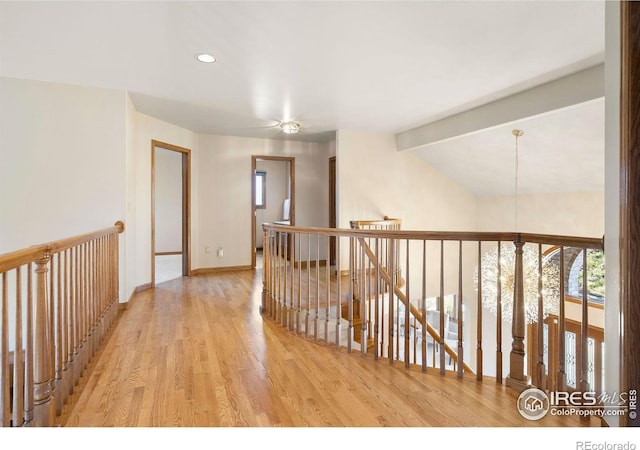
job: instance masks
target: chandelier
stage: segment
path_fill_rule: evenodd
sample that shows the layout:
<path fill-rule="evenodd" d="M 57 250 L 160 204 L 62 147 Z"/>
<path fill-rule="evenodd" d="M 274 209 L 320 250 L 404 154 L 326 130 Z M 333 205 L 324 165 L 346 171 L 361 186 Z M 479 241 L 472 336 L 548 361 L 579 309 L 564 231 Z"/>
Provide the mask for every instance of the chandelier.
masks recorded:
<path fill-rule="evenodd" d="M 494 314 L 498 314 L 498 293 L 500 289 L 501 297 L 502 320 L 509 322 L 512 320 L 515 283 L 515 246 L 513 243 L 501 244 L 499 258 L 497 246 L 484 254 L 481 261 L 482 291 L 482 305 Z M 524 313 L 526 324 L 538 322 L 538 288 L 539 284 L 538 251 L 532 246 L 524 245 L 523 250 Z M 560 272 L 558 262 L 554 259 L 542 257 L 542 287 L 543 319 L 547 317 L 550 313 L 558 311 L 560 296 L 559 282 Z M 476 267 L 473 277 L 476 291 L 478 290 L 478 267 Z M 500 278 L 498 278 L 498 270 L 500 270 Z"/>
<path fill-rule="evenodd" d="M 515 287 L 515 272 L 516 260 L 515 245 L 511 242 L 509 245 L 496 247 L 483 255 L 481 262 L 481 275 L 476 267 L 473 275 L 476 293 L 478 289 L 478 276 L 482 277 L 482 290 L 481 294 L 483 306 L 494 314 L 498 314 L 498 291 L 500 291 L 500 303 L 503 320 L 510 322 L 512 318 Z M 524 315 L 526 323 L 530 324 L 538 321 L 539 280 L 539 253 L 531 246 L 524 245 L 523 250 Z M 543 307 L 543 318 L 548 317 L 549 313 L 557 311 L 559 306 L 560 294 L 559 284 L 560 270 L 558 262 L 554 259 L 541 257 L 542 263 L 542 287 L 541 291 Z M 518 144 L 518 138 L 524 135 L 524 131 L 518 129 L 511 131 L 515 138 L 515 229 L 518 233 L 518 165 L 519 161 Z"/>

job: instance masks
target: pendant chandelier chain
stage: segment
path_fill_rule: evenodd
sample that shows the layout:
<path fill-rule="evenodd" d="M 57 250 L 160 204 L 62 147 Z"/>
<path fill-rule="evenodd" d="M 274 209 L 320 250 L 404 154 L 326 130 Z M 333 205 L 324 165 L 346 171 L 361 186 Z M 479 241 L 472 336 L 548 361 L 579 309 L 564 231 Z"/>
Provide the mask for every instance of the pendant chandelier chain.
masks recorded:
<path fill-rule="evenodd" d="M 518 180 L 519 172 L 519 157 L 518 138 L 522 136 L 525 133 L 521 130 L 516 129 L 511 132 L 515 137 L 515 177 L 514 181 L 515 189 L 514 187 L 515 195 L 515 233 L 519 232 L 519 222 L 518 209 L 519 193 L 518 186 L 519 178 Z"/>

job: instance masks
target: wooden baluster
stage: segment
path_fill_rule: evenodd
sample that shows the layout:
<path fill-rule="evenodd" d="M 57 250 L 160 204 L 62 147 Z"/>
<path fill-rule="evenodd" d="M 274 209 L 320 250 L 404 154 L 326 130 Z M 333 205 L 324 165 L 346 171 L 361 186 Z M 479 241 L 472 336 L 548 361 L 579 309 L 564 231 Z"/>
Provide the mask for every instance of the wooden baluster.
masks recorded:
<path fill-rule="evenodd" d="M 112 236 L 110 234 L 104 241 L 104 245 L 103 249 L 104 253 L 103 260 L 103 279 L 105 298 L 106 306 L 108 310 L 107 324 L 103 341 L 107 334 L 113 323 L 114 316 L 114 312 L 117 314 L 118 306 L 109 295 L 108 285 L 109 281 L 109 270 L 110 270 L 108 254 L 109 246 L 109 242 Z M 117 239 L 119 239 L 117 234 L 113 236 Z"/>
<path fill-rule="evenodd" d="M 293 270 L 293 264 L 290 268 L 287 261 L 291 261 L 291 265 L 293 262 L 291 259 L 291 250 L 289 247 L 289 238 L 291 237 L 291 233 L 287 233 L 287 236 L 284 240 L 284 276 L 283 274 L 284 282 L 284 314 L 282 318 L 282 325 L 291 330 L 291 311 L 293 308 L 292 301 L 293 303 L 293 295 L 291 295 L 291 283 L 289 275 Z"/>
<path fill-rule="evenodd" d="M 85 287 L 86 290 L 85 295 L 85 314 L 86 326 L 85 361 L 83 367 L 83 371 L 87 367 L 91 359 L 93 352 L 92 308 L 93 295 L 92 278 L 92 247 L 90 242 L 85 242 L 85 252 L 86 250 L 84 268 L 86 284 Z"/>
<path fill-rule="evenodd" d="M 274 260 L 273 269 L 274 285 L 273 298 L 272 302 L 273 306 L 271 309 L 271 318 L 277 322 L 277 314 L 279 294 L 279 272 L 280 258 L 279 237 L 279 233 L 276 231 L 273 237 L 274 243 Z"/>
<path fill-rule="evenodd" d="M 379 349 L 378 353 L 379 357 L 384 357 L 384 353 L 386 348 L 385 333 L 385 311 L 387 307 L 384 300 L 384 295 L 387 284 L 380 277 L 380 267 L 385 260 L 385 255 L 386 245 L 384 245 L 384 238 L 377 244 L 379 247 L 380 254 L 378 258 L 378 266 L 376 270 L 377 285 L 379 292 L 379 321 L 377 328 L 380 337 L 379 340 Z"/>
<path fill-rule="evenodd" d="M 320 241 L 320 237 L 319 233 L 316 237 L 316 257 L 315 264 L 316 268 L 315 272 L 316 284 L 316 308 L 314 318 L 314 340 L 316 343 L 318 339 L 319 323 L 320 299 L 320 265 L 319 261 Z"/>
<path fill-rule="evenodd" d="M 566 349 L 565 326 L 565 276 L 564 253 L 564 246 L 560 246 L 560 285 L 559 289 L 560 293 L 559 311 L 558 320 L 558 336 L 557 340 L 558 354 L 558 368 L 556 384 L 556 390 L 561 391 L 566 391 L 566 374 L 565 369 Z"/>
<path fill-rule="evenodd" d="M 271 237 L 269 229 L 265 229 L 264 253 L 263 254 L 263 277 L 266 281 L 266 290 L 264 298 L 264 301 L 261 312 L 263 314 L 270 315 L 270 307 L 272 287 L 271 262 L 271 254 L 272 250 L 271 245 Z"/>
<path fill-rule="evenodd" d="M 101 257 L 102 253 L 102 237 L 97 239 L 95 244 L 96 248 L 95 266 L 96 280 L 96 298 L 97 302 L 96 313 L 96 328 L 97 332 L 96 341 L 97 345 L 96 350 L 100 347 L 102 341 L 104 329 L 103 330 L 105 309 L 104 292 Z"/>
<path fill-rule="evenodd" d="M 310 264 L 311 242 L 311 234 L 307 234 L 307 257 L 306 261 L 307 279 L 307 292 L 306 305 L 307 307 L 305 319 L 305 336 L 309 338 L 310 332 L 309 333 L 310 326 L 310 321 L 311 299 L 311 271 Z"/>
<path fill-rule="evenodd" d="M 379 268 L 380 264 L 379 251 L 380 248 L 379 243 L 379 238 L 375 238 L 375 253 L 377 262 L 375 265 L 375 280 L 374 291 L 375 299 L 374 303 L 375 307 L 374 312 L 375 316 L 373 328 L 374 332 L 374 359 L 377 360 L 380 358 L 381 349 L 380 345 L 380 329 L 381 325 L 380 320 L 381 316 L 380 311 L 380 294 L 381 296 L 380 287 L 380 275 Z"/>
<path fill-rule="evenodd" d="M 102 292 L 103 312 L 103 323 L 101 341 L 103 342 L 110 327 L 111 323 L 110 319 L 111 307 L 118 308 L 110 300 L 107 294 L 107 273 L 108 267 L 106 258 L 108 237 L 106 237 L 101 240 L 101 255 L 100 262 L 101 272 L 100 270 L 101 278 L 101 283 L 102 287 L 100 291 Z"/>
<path fill-rule="evenodd" d="M 295 234 L 288 234 L 288 239 L 291 242 L 289 251 L 291 256 L 290 257 L 290 303 L 291 307 L 288 322 L 289 320 L 289 329 L 293 332 L 295 325 L 296 308 L 295 305 L 295 274 L 296 260 L 295 256 L 296 252 L 295 238 Z M 300 264 L 298 261 L 298 267 Z"/>
<path fill-rule="evenodd" d="M 501 243 L 499 240 L 497 243 L 497 297 L 496 328 L 496 384 L 502 384 L 503 380 L 503 365 L 502 342 L 502 292 L 501 273 L 502 269 L 501 258 Z M 479 284 L 481 281 L 481 271 L 479 266 Z"/>
<path fill-rule="evenodd" d="M 388 355 L 389 363 L 393 365 L 394 359 L 394 351 L 393 346 L 394 334 L 394 299 L 395 295 L 394 288 L 396 284 L 395 260 L 394 251 L 395 250 L 391 239 L 388 239 L 388 253 L 387 251 L 389 273 L 391 278 L 388 290 L 389 291 L 388 302 Z"/>
<path fill-rule="evenodd" d="M 536 376 L 536 386 L 539 388 L 544 390 L 546 387 L 546 370 L 544 362 L 544 320 L 543 297 L 543 288 L 542 277 L 543 279 L 542 245 L 538 243 L 538 304 L 537 339 L 537 353 Z"/>
<path fill-rule="evenodd" d="M 439 360 L 440 374 L 445 375 L 445 354 L 446 352 L 444 343 L 444 330 L 445 326 L 444 313 L 444 241 L 440 240 L 440 294 L 438 299 L 439 321 Z"/>
<path fill-rule="evenodd" d="M 589 336 L 588 309 L 588 268 L 587 255 L 588 249 L 584 248 L 582 252 L 583 259 L 582 282 L 582 294 L 581 317 L 581 369 L 580 388 L 581 392 L 588 392 L 590 389 L 588 378 L 588 365 L 589 361 L 588 340 Z M 580 417 L 587 419 L 589 418 L 585 416 Z"/>
<path fill-rule="evenodd" d="M 51 357 L 53 376 L 51 383 L 53 406 L 54 415 L 59 415 L 59 395 L 57 395 L 56 364 L 56 324 L 56 296 L 55 275 L 56 271 L 55 264 L 55 255 L 51 253 L 48 265 L 48 308 L 49 314 L 48 318 L 51 341 L 48 342 L 49 347 L 48 349 L 51 353 Z"/>
<path fill-rule="evenodd" d="M 54 371 L 55 389 L 56 393 L 55 398 L 56 399 L 55 406 L 56 415 L 60 415 L 62 411 L 62 407 L 66 398 L 63 387 L 62 382 L 63 343 L 62 338 L 62 312 L 63 308 L 62 303 L 62 284 L 61 256 L 59 252 L 55 254 L 55 266 L 54 263 L 54 257 L 51 258 L 51 273 L 55 270 L 56 282 L 56 292 L 53 311 L 54 315 L 55 325 L 53 329 L 55 333 L 54 340 L 55 367 Z"/>
<path fill-rule="evenodd" d="M 273 283 L 274 289 L 272 293 L 272 299 L 271 318 L 277 321 L 277 314 L 279 294 L 279 274 L 280 258 L 279 237 L 279 233 L 275 231 L 273 238 L 273 246 L 274 251 L 273 266 Z"/>
<path fill-rule="evenodd" d="M 18 267 L 16 270 L 15 284 L 16 282 L 15 323 L 14 338 L 15 342 L 13 376 L 13 392 L 12 425 L 15 427 L 23 425 L 24 417 L 24 366 L 23 331 L 23 321 L 22 312 L 23 308 L 22 297 L 22 267 Z"/>
<path fill-rule="evenodd" d="M 27 289 L 26 312 L 26 335 L 25 358 L 25 362 L 24 366 L 25 370 L 24 378 L 25 382 L 24 391 L 24 424 L 27 426 L 32 425 L 34 420 L 34 355 L 33 351 L 34 345 L 33 313 L 34 309 L 33 282 L 33 266 L 31 262 L 27 266 Z"/>
<path fill-rule="evenodd" d="M 476 379 L 479 381 L 483 379 L 483 353 L 482 342 L 483 320 L 482 285 L 482 242 L 478 241 L 478 255 L 477 259 L 478 263 L 478 275 L 476 311 L 477 332 L 476 334 L 477 338 L 476 351 Z M 498 324 L 502 319 L 498 316 L 497 320 Z"/>
<path fill-rule="evenodd" d="M 269 241 L 268 230 L 263 227 L 263 256 L 262 273 L 263 285 L 261 301 L 260 312 L 261 314 L 265 312 L 266 308 L 268 291 L 268 263 L 269 247 L 268 243 Z"/>
<path fill-rule="evenodd" d="M 87 348 L 88 350 L 85 368 L 87 367 L 92 358 L 94 350 L 94 294 L 93 271 L 93 247 L 92 242 L 87 242 L 87 258 L 85 267 L 87 276 Z"/>
<path fill-rule="evenodd" d="M 88 252 L 87 266 L 88 288 L 88 294 L 87 298 L 88 304 L 88 340 L 89 350 L 87 363 L 90 362 L 95 351 L 95 275 L 94 270 L 95 266 L 94 261 L 95 256 L 94 245 L 94 241 L 87 242 Z"/>
<path fill-rule="evenodd" d="M 341 346 L 340 332 L 342 316 L 341 310 L 342 306 L 342 284 L 341 261 L 340 243 L 341 241 L 340 236 L 336 236 L 335 243 L 336 248 L 335 252 L 336 256 L 336 266 L 337 288 L 336 320 L 336 324 L 335 343 L 338 348 Z"/>
<path fill-rule="evenodd" d="M 88 331 L 89 327 L 87 314 L 88 308 L 87 309 L 88 299 L 88 278 L 87 274 L 88 258 L 88 251 L 86 243 L 81 246 L 81 265 L 80 269 L 81 287 L 80 307 L 81 327 L 81 337 L 82 341 L 81 346 L 81 367 L 80 367 L 82 374 L 88 363 Z"/>
<path fill-rule="evenodd" d="M 375 330 L 374 332 L 377 302 L 377 297 L 375 297 L 377 290 L 376 286 L 378 279 L 374 277 L 374 265 L 371 259 L 367 258 L 368 262 L 368 268 L 367 272 L 369 279 L 367 286 L 368 290 L 367 315 L 367 352 L 369 352 L 369 341 L 374 341 Z M 377 258 L 377 253 L 375 257 Z"/>
<path fill-rule="evenodd" d="M 406 302 L 404 310 L 404 325 L 405 329 L 404 344 L 404 350 L 405 368 L 409 368 L 410 364 L 410 316 L 411 296 L 409 278 L 410 268 L 409 264 L 410 254 L 410 240 L 406 239 L 406 268 L 405 266 L 406 275 L 405 286 Z"/>
<path fill-rule="evenodd" d="M 277 232 L 277 287 L 277 292 L 275 308 L 275 318 L 276 322 L 280 322 L 281 296 L 281 278 L 282 254 L 282 236 L 280 232 Z"/>
<path fill-rule="evenodd" d="M 74 368 L 73 383 L 76 386 L 82 373 L 81 362 L 82 339 L 81 337 L 81 311 L 80 307 L 81 301 L 80 297 L 81 293 L 80 262 L 80 247 L 73 248 L 74 254 L 73 281 L 73 290 L 74 294 L 73 303 L 73 318 L 74 340 L 74 360 L 73 364 Z"/>
<path fill-rule="evenodd" d="M 65 339 L 63 374 L 64 383 L 67 397 L 73 394 L 72 370 L 73 346 L 73 339 L 72 335 L 73 331 L 72 306 L 72 301 L 70 287 L 70 254 L 71 250 L 67 249 L 64 253 L 64 312 L 65 324 L 63 328 Z"/>
<path fill-rule="evenodd" d="M 297 297 L 297 301 L 298 307 L 296 317 L 296 333 L 302 333 L 301 328 L 302 306 L 302 295 L 301 291 L 302 285 L 301 281 L 302 279 L 302 254 L 301 250 L 302 246 L 302 239 L 301 234 L 297 233 L 297 234 L 293 236 L 297 236 L 298 240 L 297 251 L 298 249 L 298 274 Z"/>
<path fill-rule="evenodd" d="M 260 314 L 264 314 L 268 313 L 269 298 L 271 286 L 270 283 L 270 254 L 271 250 L 270 245 L 270 239 L 269 230 L 263 227 L 263 263 L 262 272 L 264 288 L 260 310 Z"/>
<path fill-rule="evenodd" d="M 8 287 L 7 272 L 2 272 L 2 302 L 0 311 L 1 315 L 0 352 L 1 359 L 0 364 L 0 424 L 4 427 L 10 426 L 11 420 L 10 392 L 9 357 L 9 322 L 8 318 L 9 314 Z"/>
<path fill-rule="evenodd" d="M 354 265 L 355 261 L 354 251 L 355 239 L 351 237 L 349 239 L 349 276 L 350 284 L 348 298 L 348 322 L 347 345 L 347 351 L 350 353 L 352 349 L 353 321 L 353 305 L 355 298 L 355 291 L 356 285 Z"/>
<path fill-rule="evenodd" d="M 366 326 L 367 316 L 366 314 L 367 310 L 366 306 L 367 292 L 367 286 L 370 281 L 368 275 L 365 270 L 365 266 L 364 249 L 361 244 L 359 247 L 356 240 L 354 243 L 360 250 L 360 280 L 361 278 L 360 297 L 359 315 L 360 323 L 360 343 L 361 355 L 366 355 L 366 343 L 367 339 Z"/>
<path fill-rule="evenodd" d="M 34 313 L 35 318 L 34 356 L 35 360 L 34 369 L 34 420 L 36 426 L 52 426 L 54 422 L 54 400 L 52 395 L 53 389 L 52 383 L 54 378 L 51 345 L 50 312 L 46 277 L 50 255 L 48 250 L 44 257 L 36 262 L 36 293 Z"/>
<path fill-rule="evenodd" d="M 457 318 L 457 370 L 458 378 L 463 378 L 464 370 L 463 333 L 463 326 L 464 322 L 463 317 L 463 261 L 462 242 L 460 239 L 459 245 L 458 292 L 457 310 L 456 314 Z"/>
<path fill-rule="evenodd" d="M 422 291 L 421 296 L 422 300 L 421 305 L 422 320 L 421 324 L 422 340 L 422 371 L 426 373 L 427 365 L 427 323 L 426 319 L 427 315 L 426 307 L 427 289 L 427 277 L 426 240 L 423 240 L 422 267 Z"/>
<path fill-rule="evenodd" d="M 326 259 L 325 268 L 326 290 L 326 301 L 327 299 L 325 318 L 324 334 L 325 338 L 325 345 L 328 345 L 329 341 L 329 323 L 331 312 L 331 294 L 330 296 L 331 287 L 330 266 L 331 262 L 330 258 L 331 238 L 327 236 Z"/>
<path fill-rule="evenodd" d="M 268 301 L 267 312 L 269 317 L 273 318 L 274 303 L 275 295 L 275 260 L 276 254 L 274 241 L 275 237 L 270 230 L 269 239 L 269 253 L 268 251 L 269 259 L 269 265 L 268 263 L 269 271 L 269 280 Z"/>
<path fill-rule="evenodd" d="M 393 312 L 395 321 L 394 322 L 395 337 L 394 342 L 394 358 L 399 361 L 400 357 L 400 303 L 400 299 L 394 295 L 393 300 Z M 398 282 L 398 278 L 396 278 L 396 283 Z M 404 323 L 404 317 L 402 317 L 403 321 Z M 397 249 L 397 245 L 394 247 Z M 395 288 L 396 284 L 393 285 Z"/>
<path fill-rule="evenodd" d="M 516 247 L 515 252 L 516 256 L 515 267 L 515 281 L 512 324 L 512 337 L 513 335 L 512 349 L 510 355 L 510 373 L 506 380 L 507 386 L 521 391 L 527 388 L 528 384 L 527 378 L 524 372 L 525 356 L 524 338 L 525 328 L 524 293 L 523 264 L 523 249 L 524 243 L 518 233 L 514 243 Z"/>

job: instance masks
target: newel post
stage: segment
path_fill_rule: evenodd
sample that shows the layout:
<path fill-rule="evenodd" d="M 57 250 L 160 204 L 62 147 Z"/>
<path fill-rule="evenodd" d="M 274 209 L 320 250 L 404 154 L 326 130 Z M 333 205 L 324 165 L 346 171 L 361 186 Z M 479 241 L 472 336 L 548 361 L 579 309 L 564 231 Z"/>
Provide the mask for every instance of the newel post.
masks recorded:
<path fill-rule="evenodd" d="M 36 293 L 34 309 L 34 385 L 33 389 L 34 407 L 34 426 L 54 426 L 54 387 L 53 383 L 54 377 L 53 369 L 52 332 L 51 316 L 47 287 L 48 264 L 50 260 L 50 251 L 48 250 L 43 258 L 35 262 L 36 286 Z"/>
<path fill-rule="evenodd" d="M 512 324 L 512 347 L 510 355 L 510 372 L 506 380 L 506 385 L 517 390 L 522 391 L 529 387 L 528 377 L 524 374 L 525 352 L 524 342 L 525 330 L 525 322 L 523 264 L 523 249 L 524 243 L 518 233 L 514 242 L 516 255 L 514 273 L 514 294 Z"/>

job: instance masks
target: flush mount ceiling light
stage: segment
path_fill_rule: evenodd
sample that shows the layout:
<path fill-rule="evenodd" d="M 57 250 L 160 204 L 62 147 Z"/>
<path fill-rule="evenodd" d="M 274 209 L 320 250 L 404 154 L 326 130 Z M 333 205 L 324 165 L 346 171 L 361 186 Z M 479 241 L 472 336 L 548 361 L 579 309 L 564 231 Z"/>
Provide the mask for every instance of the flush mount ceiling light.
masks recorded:
<path fill-rule="evenodd" d="M 217 60 L 215 57 L 209 54 L 205 53 L 200 53 L 196 55 L 196 59 L 201 62 L 206 63 L 213 63 Z"/>
<path fill-rule="evenodd" d="M 291 122 L 281 122 L 280 127 L 285 134 L 294 134 L 298 133 L 300 126 L 297 122 L 293 122 L 289 121 Z"/>

